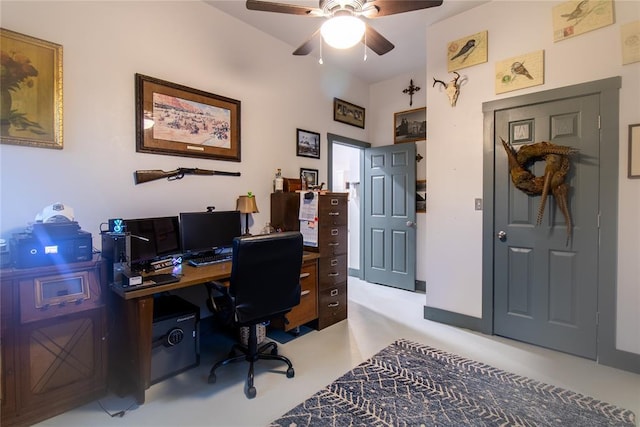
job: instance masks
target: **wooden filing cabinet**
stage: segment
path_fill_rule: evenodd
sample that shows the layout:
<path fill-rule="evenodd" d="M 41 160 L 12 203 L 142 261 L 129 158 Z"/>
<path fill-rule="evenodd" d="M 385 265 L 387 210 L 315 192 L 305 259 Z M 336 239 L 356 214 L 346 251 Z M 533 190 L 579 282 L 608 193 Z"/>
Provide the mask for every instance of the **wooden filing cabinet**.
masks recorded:
<path fill-rule="evenodd" d="M 322 329 L 347 318 L 348 234 L 348 193 L 327 192 L 318 196 L 318 246 L 304 248 L 309 251 L 314 251 L 318 253 L 318 329 Z M 271 194 L 271 224 L 275 227 L 286 231 L 299 230 L 300 225 L 298 218 L 300 194 L 293 192 L 284 192 Z"/>
<path fill-rule="evenodd" d="M 1 324 L 0 328 L 2 344 L 1 421 L 2 426 L 31 425 L 98 398 L 106 394 L 107 345 L 106 340 L 106 307 L 104 301 L 102 285 L 102 263 L 96 257 L 93 261 L 26 269 L 4 269 L 0 271 Z"/>

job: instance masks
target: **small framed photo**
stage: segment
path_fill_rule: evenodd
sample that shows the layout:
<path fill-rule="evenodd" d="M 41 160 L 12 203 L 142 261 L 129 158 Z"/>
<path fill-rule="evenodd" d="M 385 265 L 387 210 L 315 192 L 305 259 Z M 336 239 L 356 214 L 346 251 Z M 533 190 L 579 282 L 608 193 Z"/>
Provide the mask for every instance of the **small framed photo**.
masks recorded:
<path fill-rule="evenodd" d="M 426 195 L 427 197 L 426 190 L 426 180 L 416 180 L 416 213 L 426 213 Z"/>
<path fill-rule="evenodd" d="M 635 124 L 629 125 L 629 165 L 628 178 L 640 178 L 640 124 Z"/>
<path fill-rule="evenodd" d="M 0 28 L 0 45 L 2 57 L 2 84 L 0 110 L 0 143 L 44 148 L 63 149 L 63 46 L 8 30 Z"/>
<path fill-rule="evenodd" d="M 136 152 L 192 157 L 241 162 L 240 140 L 240 101 L 139 74 L 136 74 Z"/>
<path fill-rule="evenodd" d="M 334 120 L 340 122 L 364 129 L 365 127 L 365 110 L 364 108 L 350 103 L 334 97 Z"/>
<path fill-rule="evenodd" d="M 394 113 L 394 143 L 400 143 L 417 141 L 426 139 L 427 126 L 426 113 L 426 107 Z"/>
<path fill-rule="evenodd" d="M 304 157 L 308 157 L 318 159 L 320 158 L 320 134 L 318 133 L 301 129 L 297 129 L 296 138 L 296 152 L 297 156 Z"/>
<path fill-rule="evenodd" d="M 300 168 L 300 173 L 301 179 L 305 179 L 307 183 L 307 186 L 313 186 L 318 185 L 318 170 L 316 169 Z"/>

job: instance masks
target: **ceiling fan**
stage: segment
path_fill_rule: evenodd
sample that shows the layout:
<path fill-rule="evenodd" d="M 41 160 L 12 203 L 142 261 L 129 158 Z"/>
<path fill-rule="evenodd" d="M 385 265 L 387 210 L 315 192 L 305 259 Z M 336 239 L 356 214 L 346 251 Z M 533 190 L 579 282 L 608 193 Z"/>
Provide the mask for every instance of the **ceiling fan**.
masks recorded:
<path fill-rule="evenodd" d="M 246 0 L 246 9 L 253 10 L 316 17 L 327 18 L 321 28 L 317 30 L 301 45 L 292 53 L 296 55 L 308 55 L 313 49 L 313 43 L 319 32 L 325 41 L 331 46 L 342 49 L 351 47 L 361 41 L 378 55 L 384 55 L 394 48 L 393 44 L 372 27 L 359 18 L 375 18 L 434 7 L 442 4 L 444 0 L 319 0 L 319 7 L 316 8 L 258 0 Z M 343 32 L 335 27 L 344 26 L 347 31 Z"/>

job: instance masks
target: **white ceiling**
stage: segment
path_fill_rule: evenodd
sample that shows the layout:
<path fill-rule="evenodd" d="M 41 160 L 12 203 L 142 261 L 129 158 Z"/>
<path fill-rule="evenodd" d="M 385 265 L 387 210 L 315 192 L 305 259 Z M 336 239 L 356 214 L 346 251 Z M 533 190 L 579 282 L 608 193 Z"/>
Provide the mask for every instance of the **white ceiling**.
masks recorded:
<path fill-rule="evenodd" d="M 367 49 L 367 60 L 363 62 L 364 52 L 364 45 L 360 44 L 353 48 L 342 51 L 331 48 L 324 44 L 322 54 L 324 63 L 339 66 L 369 83 L 376 83 L 413 70 L 426 68 L 426 26 L 442 20 L 487 2 L 487 0 L 445 0 L 441 6 L 368 20 L 366 24 L 370 25 L 395 45 L 394 49 L 381 57 Z M 205 0 L 206 3 L 288 44 L 292 52 L 309 38 L 321 25 L 325 18 L 310 17 L 277 13 L 247 10 L 243 0 Z M 278 0 L 273 2 L 318 7 L 318 1 L 290 0 Z M 319 40 L 318 45 L 310 55 L 319 58 Z"/>

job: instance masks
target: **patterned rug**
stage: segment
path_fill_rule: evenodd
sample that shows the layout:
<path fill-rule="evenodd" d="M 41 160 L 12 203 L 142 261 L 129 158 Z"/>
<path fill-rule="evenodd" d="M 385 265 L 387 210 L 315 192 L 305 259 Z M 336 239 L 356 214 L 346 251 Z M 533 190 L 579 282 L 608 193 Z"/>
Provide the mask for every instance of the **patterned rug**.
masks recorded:
<path fill-rule="evenodd" d="M 570 391 L 535 381 L 439 350 L 405 340 L 399 340 L 369 359 L 275 421 L 270 425 L 286 427 L 319 426 L 561 426 L 635 426 L 635 415 L 631 411 Z"/>

